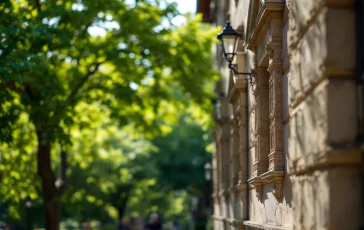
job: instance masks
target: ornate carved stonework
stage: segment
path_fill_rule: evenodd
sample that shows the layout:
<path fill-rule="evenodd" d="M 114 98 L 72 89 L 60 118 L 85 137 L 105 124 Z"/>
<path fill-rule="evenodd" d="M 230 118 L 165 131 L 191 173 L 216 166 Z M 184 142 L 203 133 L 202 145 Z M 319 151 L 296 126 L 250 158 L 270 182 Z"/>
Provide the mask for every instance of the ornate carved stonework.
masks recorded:
<path fill-rule="evenodd" d="M 267 172 L 261 175 L 260 179 L 261 181 L 261 183 L 266 184 L 272 182 L 273 182 L 272 189 L 272 193 L 276 198 L 279 202 L 281 200 L 283 193 L 283 179 L 285 174 L 286 173 L 281 171 L 277 172 L 271 171 L 273 172 Z"/>
<path fill-rule="evenodd" d="M 263 196 L 263 185 L 262 181 L 263 182 L 260 177 L 261 176 L 256 176 L 248 180 L 249 184 L 254 186 L 252 187 L 255 188 L 256 193 L 256 197 L 260 200 L 262 200 Z"/>
<path fill-rule="evenodd" d="M 245 118 L 245 112 L 241 112 L 242 110 L 246 110 L 245 100 L 244 94 L 246 94 L 247 86 L 247 82 L 246 78 L 238 77 L 234 79 L 234 81 L 230 88 L 228 97 L 233 109 L 233 117 L 231 121 L 232 134 L 231 137 L 233 143 L 231 151 L 232 151 L 232 164 L 233 168 L 232 173 L 232 181 L 231 188 L 234 195 L 237 191 L 238 193 L 237 187 L 240 183 L 241 179 L 241 175 L 247 173 L 241 171 L 241 162 L 243 162 L 241 159 L 242 152 L 246 150 L 243 148 L 245 140 L 242 139 L 242 129 L 245 130 L 246 128 L 246 124 L 245 119 L 241 118 L 243 114 Z"/>
<path fill-rule="evenodd" d="M 270 182 L 274 181 L 273 194 L 280 199 L 282 192 L 282 176 L 285 172 L 275 172 L 276 169 L 284 170 L 283 139 L 283 120 L 282 122 L 283 110 L 282 77 L 283 73 L 282 68 L 282 26 L 283 10 L 285 6 L 284 1 L 265 1 L 260 5 L 261 1 L 251 1 L 248 20 L 248 36 L 247 41 L 248 45 L 248 49 L 255 53 L 257 67 L 253 76 L 256 80 L 256 87 L 254 91 L 256 102 L 255 117 L 255 121 L 257 129 L 256 134 L 256 140 L 255 157 L 253 165 L 253 178 L 248 181 L 255 187 L 257 196 L 261 199 L 262 197 L 263 185 Z"/>

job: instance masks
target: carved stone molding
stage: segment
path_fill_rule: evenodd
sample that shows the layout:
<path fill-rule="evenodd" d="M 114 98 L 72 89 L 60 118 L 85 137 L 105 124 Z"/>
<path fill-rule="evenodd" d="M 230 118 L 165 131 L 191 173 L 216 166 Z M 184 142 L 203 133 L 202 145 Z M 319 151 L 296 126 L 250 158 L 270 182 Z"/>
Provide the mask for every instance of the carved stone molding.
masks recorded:
<path fill-rule="evenodd" d="M 281 200 L 283 193 L 283 181 L 285 173 L 284 171 L 270 171 L 261 175 L 261 179 L 263 184 L 267 184 L 268 183 L 273 182 L 272 190 L 272 194 L 275 196 L 278 201 L 282 201 Z"/>
<path fill-rule="evenodd" d="M 262 200 L 263 196 L 263 182 L 259 176 L 257 176 L 255 177 L 248 180 L 248 181 L 251 186 L 252 184 L 254 188 L 256 193 L 256 197 L 260 200 Z"/>
<path fill-rule="evenodd" d="M 259 200 L 262 200 L 263 196 L 263 189 L 264 185 L 273 182 L 272 190 L 272 194 L 275 196 L 278 201 L 282 201 L 281 200 L 283 193 L 283 181 L 285 173 L 284 171 L 271 171 L 263 174 L 259 176 L 254 177 L 248 180 L 249 184 L 254 186 L 254 188 L 256 191 L 256 195 Z"/>
<path fill-rule="evenodd" d="M 263 3 L 260 1 L 251 1 L 248 19 L 247 41 L 248 45 L 248 49 L 255 52 L 255 47 L 257 46 L 257 42 L 261 41 L 266 31 L 268 30 L 270 21 L 275 18 L 280 17 L 284 9 L 284 2 L 265 2 Z M 260 9 L 256 10 L 257 6 L 253 4 L 258 2 L 262 3 L 258 8 Z"/>

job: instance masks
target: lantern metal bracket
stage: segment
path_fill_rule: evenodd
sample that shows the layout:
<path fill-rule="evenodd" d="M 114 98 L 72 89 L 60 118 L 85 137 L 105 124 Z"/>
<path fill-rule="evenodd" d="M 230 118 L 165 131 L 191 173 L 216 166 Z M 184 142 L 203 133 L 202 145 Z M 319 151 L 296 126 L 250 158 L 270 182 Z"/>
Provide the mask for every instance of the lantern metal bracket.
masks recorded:
<path fill-rule="evenodd" d="M 255 84 L 255 81 L 253 77 L 252 78 L 252 73 L 250 72 L 239 72 L 236 70 L 237 64 L 232 64 L 230 61 L 228 66 L 231 71 L 236 75 L 241 75 L 248 76 L 247 78 L 250 82 L 252 89 Z"/>

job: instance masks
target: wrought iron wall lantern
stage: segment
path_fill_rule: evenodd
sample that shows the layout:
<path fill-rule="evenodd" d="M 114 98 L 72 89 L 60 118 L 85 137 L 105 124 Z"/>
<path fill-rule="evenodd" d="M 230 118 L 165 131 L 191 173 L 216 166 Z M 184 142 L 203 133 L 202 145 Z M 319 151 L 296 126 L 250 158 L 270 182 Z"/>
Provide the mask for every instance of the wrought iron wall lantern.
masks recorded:
<path fill-rule="evenodd" d="M 255 82 L 253 81 L 252 74 L 248 72 L 238 72 L 236 68 L 237 66 L 236 64 L 232 64 L 232 62 L 237 53 L 238 43 L 242 34 L 239 33 L 231 27 L 231 25 L 229 21 L 227 21 L 225 26 L 221 32 L 219 33 L 217 37 L 220 41 L 223 52 L 223 54 L 225 58 L 228 62 L 228 66 L 235 75 L 242 75 L 249 76 L 249 78 L 252 88 Z"/>

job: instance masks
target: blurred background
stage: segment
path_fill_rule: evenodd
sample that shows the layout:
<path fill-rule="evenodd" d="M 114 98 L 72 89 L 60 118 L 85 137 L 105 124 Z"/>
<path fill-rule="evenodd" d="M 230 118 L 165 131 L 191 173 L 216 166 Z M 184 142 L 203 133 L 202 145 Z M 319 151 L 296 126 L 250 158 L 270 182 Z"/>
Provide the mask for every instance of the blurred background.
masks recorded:
<path fill-rule="evenodd" d="M 0 3 L 0 198 L 0 229 L 143 229 L 150 219 L 150 214 L 157 214 L 163 229 L 205 229 L 209 226 L 208 218 L 212 213 L 211 195 L 212 189 L 211 155 L 213 148 L 210 132 L 212 124 L 211 113 L 215 98 L 213 94 L 214 82 L 220 76 L 213 68 L 212 48 L 217 30 L 201 22 L 201 15 L 196 15 L 197 0 L 97 0 L 16 0 L 5 0 Z"/>

